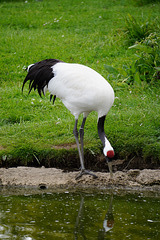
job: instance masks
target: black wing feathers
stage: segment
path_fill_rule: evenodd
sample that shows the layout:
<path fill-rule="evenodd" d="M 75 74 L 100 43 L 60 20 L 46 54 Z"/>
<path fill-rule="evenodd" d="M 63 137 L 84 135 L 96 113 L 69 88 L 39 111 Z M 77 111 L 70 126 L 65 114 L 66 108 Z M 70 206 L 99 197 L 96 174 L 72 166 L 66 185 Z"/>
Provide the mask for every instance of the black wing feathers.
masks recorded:
<path fill-rule="evenodd" d="M 53 69 L 51 68 L 57 63 L 62 61 L 55 59 L 47 59 L 42 61 L 41 61 L 34 64 L 29 67 L 27 76 L 26 77 L 23 83 L 22 90 L 23 91 L 24 86 L 27 81 L 29 80 L 29 93 L 30 93 L 32 89 L 37 90 L 40 96 L 41 96 L 42 91 L 44 95 L 44 87 L 48 85 L 49 81 L 54 77 Z M 54 100 L 55 102 L 55 99 Z"/>

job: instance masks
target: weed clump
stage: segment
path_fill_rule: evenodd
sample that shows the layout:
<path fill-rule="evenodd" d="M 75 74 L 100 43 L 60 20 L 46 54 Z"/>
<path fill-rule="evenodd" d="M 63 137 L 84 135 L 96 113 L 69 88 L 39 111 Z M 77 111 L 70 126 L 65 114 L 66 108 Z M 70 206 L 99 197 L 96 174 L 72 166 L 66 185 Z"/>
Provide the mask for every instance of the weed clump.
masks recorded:
<path fill-rule="evenodd" d="M 130 76 L 128 80 L 129 84 L 134 82 L 135 81 L 140 84 L 142 82 L 144 82 L 150 84 L 158 84 L 158 80 L 160 79 L 160 35 L 156 33 L 151 33 L 150 35 L 140 42 L 138 42 L 134 45 L 128 48 L 131 49 L 135 49 L 136 51 L 136 60 L 132 62 L 132 64 L 128 72 Z"/>
<path fill-rule="evenodd" d="M 126 18 L 126 24 L 125 29 L 127 30 L 125 30 L 128 36 L 128 40 L 130 44 L 132 44 L 136 41 L 141 41 L 141 40 L 146 38 L 150 33 L 151 32 L 153 23 L 152 24 L 148 21 L 144 22 L 143 23 L 139 21 L 131 15 L 129 13 L 128 16 Z"/>
<path fill-rule="evenodd" d="M 149 25 L 149 21 L 145 22 L 144 24 L 140 24 L 134 17 L 129 14 L 126 19 L 126 23 L 127 33 L 130 40 L 134 44 L 127 49 L 133 49 L 136 51 L 133 59 L 129 65 L 124 64 L 121 68 L 117 69 L 111 66 L 105 65 L 105 67 L 109 74 L 108 77 L 112 76 L 113 79 L 118 79 L 119 82 L 126 83 L 130 85 L 136 84 L 141 85 L 150 84 L 154 85 L 159 83 L 160 75 L 160 43 L 159 24 L 156 25 L 156 32 L 154 26 L 156 22 L 151 22 Z"/>

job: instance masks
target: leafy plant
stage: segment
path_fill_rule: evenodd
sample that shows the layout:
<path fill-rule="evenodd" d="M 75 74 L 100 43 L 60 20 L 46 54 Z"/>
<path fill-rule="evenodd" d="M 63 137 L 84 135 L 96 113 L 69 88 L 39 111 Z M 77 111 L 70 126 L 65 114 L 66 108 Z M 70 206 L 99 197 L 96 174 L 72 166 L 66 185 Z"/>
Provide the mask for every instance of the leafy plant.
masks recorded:
<path fill-rule="evenodd" d="M 160 78 L 160 35 L 156 33 L 151 33 L 150 35 L 140 42 L 139 42 L 128 48 L 131 49 L 136 49 L 135 60 L 133 60 L 129 66 L 127 65 L 123 65 L 121 69 L 115 69 L 115 68 L 111 66 L 105 65 L 105 67 L 109 74 L 108 76 L 109 78 L 112 74 L 112 78 L 120 81 L 124 83 L 125 82 L 128 84 L 139 83 L 137 84 L 145 83 L 150 84 L 157 83 Z"/>
<path fill-rule="evenodd" d="M 139 21 L 130 14 L 129 13 L 125 20 L 126 24 L 125 29 L 126 29 L 125 33 L 127 34 L 128 38 L 129 45 L 130 44 L 132 44 L 136 42 L 136 41 L 140 41 L 139 42 L 143 40 L 147 37 L 152 33 L 154 32 L 158 32 L 159 30 L 159 22 L 158 18 L 156 18 L 153 20 L 149 19 L 145 21 Z"/>
<path fill-rule="evenodd" d="M 143 6 L 147 4 L 150 4 L 158 2 L 160 0 L 134 0 L 134 4 L 139 6 Z"/>
<path fill-rule="evenodd" d="M 150 26 L 148 21 L 144 23 L 138 22 L 132 15 L 128 14 L 128 16 L 126 18 L 126 31 L 129 36 L 130 40 L 130 41 L 135 42 L 136 40 L 139 41 L 143 39 L 147 36 L 149 35 L 150 30 Z"/>
<path fill-rule="evenodd" d="M 137 50 L 136 55 L 137 59 L 133 62 L 130 69 L 133 70 L 129 73 L 132 78 L 129 82 L 135 81 L 139 82 L 143 81 L 147 83 L 153 83 L 157 82 L 160 77 L 160 35 L 156 33 L 151 33 L 146 39 L 128 48 L 131 49 L 135 49 Z"/>

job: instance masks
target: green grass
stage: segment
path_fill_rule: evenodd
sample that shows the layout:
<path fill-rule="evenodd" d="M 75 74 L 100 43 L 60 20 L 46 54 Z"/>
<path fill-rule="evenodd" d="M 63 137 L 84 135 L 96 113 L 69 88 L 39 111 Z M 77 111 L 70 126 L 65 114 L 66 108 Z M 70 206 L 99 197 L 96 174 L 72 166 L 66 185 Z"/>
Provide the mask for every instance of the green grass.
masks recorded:
<path fill-rule="evenodd" d="M 22 83 L 26 73 L 24 69 L 27 65 L 46 58 L 56 58 L 68 62 L 77 62 L 91 67 L 107 78 L 108 74 L 105 68 L 105 64 L 120 68 L 125 64 L 128 64 L 135 59 L 135 49 L 128 49 L 129 39 L 126 32 L 126 24 L 125 20 L 129 13 L 139 22 L 154 21 L 154 19 L 159 17 L 160 5 L 157 1 L 144 1 L 141 5 L 139 1 L 133 1 L 121 0 L 117 1 L 93 0 L 67 0 L 33 1 L 0 1 L 0 8 L 0 119 L 0 160 L 3 162 L 6 157 L 9 165 L 24 164 L 34 161 L 36 155 L 40 161 L 51 161 L 56 158 L 59 161 L 66 161 L 70 155 L 78 160 L 77 153 L 73 148 L 69 151 L 64 149 L 60 150 L 55 150 L 53 146 L 74 143 L 75 141 L 72 133 L 74 124 L 74 118 L 63 105 L 60 100 L 56 100 L 54 107 L 49 101 L 49 95 L 42 99 L 34 92 L 27 96 L 27 89 L 25 89 L 23 96 L 21 91 Z M 152 161 L 159 164 L 160 154 L 160 125 L 159 88 L 154 86 L 128 86 L 110 78 L 109 80 L 115 91 L 117 97 L 115 101 L 114 105 L 108 115 L 105 127 L 108 138 L 114 147 L 116 154 L 116 158 L 129 158 L 136 156 L 143 158 L 146 161 Z M 90 156 L 102 154 L 102 146 L 97 134 L 97 113 L 91 113 L 86 124 L 85 131 L 85 144 L 86 154 L 90 153 Z"/>

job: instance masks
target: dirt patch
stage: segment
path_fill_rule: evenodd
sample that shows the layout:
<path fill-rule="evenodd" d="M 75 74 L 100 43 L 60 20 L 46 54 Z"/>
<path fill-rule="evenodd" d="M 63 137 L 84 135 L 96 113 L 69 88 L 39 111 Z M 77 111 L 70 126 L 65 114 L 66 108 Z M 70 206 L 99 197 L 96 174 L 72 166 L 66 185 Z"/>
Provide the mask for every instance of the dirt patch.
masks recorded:
<path fill-rule="evenodd" d="M 29 167 L 19 167 L 15 168 L 7 168 L 9 169 L 1 168 L 0 171 L 0 182 L 1 186 L 20 187 L 34 187 L 42 189 L 49 188 L 60 188 L 64 189 L 69 188 L 80 188 L 87 189 L 85 188 L 104 189 L 114 188 L 142 190 L 147 189 L 150 191 L 160 191 L 160 170 L 153 170 L 147 169 L 141 170 L 135 169 L 122 172 L 123 171 L 118 171 L 113 174 L 113 180 L 110 179 L 110 173 L 96 172 L 98 178 L 94 179 L 91 175 L 85 175 L 80 178 L 81 179 L 75 180 L 75 178 L 79 172 L 63 172 L 63 170 L 54 168 L 47 168 L 43 167 L 39 168 Z"/>
<path fill-rule="evenodd" d="M 67 144 L 58 145 L 54 145 L 53 144 L 52 149 L 64 149 L 68 150 L 77 148 L 77 145 L 75 144 L 70 143 L 72 144 L 65 143 Z"/>

